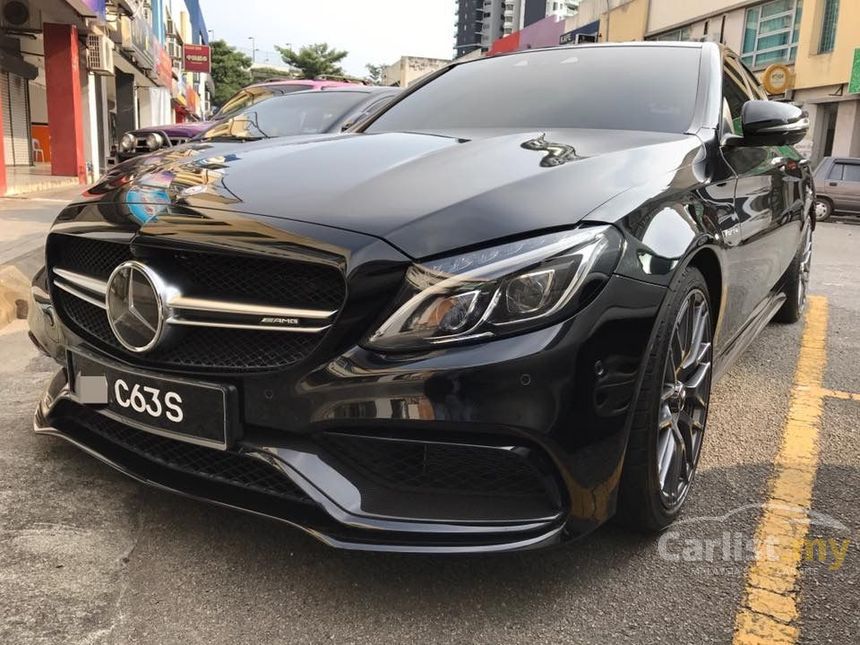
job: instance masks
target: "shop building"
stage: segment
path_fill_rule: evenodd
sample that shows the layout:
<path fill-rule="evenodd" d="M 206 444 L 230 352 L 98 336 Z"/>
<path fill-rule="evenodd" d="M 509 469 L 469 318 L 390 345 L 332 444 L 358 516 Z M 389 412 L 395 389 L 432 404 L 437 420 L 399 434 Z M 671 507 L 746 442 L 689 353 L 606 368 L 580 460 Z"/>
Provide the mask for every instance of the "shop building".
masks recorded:
<path fill-rule="evenodd" d="M 388 66 L 383 70 L 382 85 L 407 88 L 425 76 L 442 68 L 449 64 L 451 60 L 410 56 L 403 56 L 396 62 Z"/>
<path fill-rule="evenodd" d="M 0 0 L 0 93 L 4 164 L 0 171 L 0 194 L 19 194 L 56 186 L 94 181 L 111 163 L 117 142 L 124 132 L 142 126 L 172 123 L 177 119 L 200 119 L 206 113 L 211 82 L 206 74 L 185 74 L 182 53 L 169 48 L 169 35 L 176 33 L 180 43 L 206 44 L 207 32 L 197 0 Z"/>
<path fill-rule="evenodd" d="M 741 55 L 742 59 L 762 80 L 772 97 L 802 105 L 811 117 L 810 136 L 798 146 L 815 165 L 825 156 L 860 156 L 860 3 L 855 0 L 771 0 L 734 3 L 726 10 L 724 1 L 708 0 L 680 3 L 669 0 L 651 0 L 645 39 L 697 40 L 706 39 L 724 43 Z"/>

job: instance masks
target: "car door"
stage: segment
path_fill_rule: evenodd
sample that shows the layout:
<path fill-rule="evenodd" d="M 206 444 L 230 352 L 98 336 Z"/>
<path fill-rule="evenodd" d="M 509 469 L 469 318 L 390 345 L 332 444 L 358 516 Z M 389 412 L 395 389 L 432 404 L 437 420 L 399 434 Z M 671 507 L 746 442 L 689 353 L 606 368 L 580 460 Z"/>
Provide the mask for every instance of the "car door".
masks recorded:
<path fill-rule="evenodd" d="M 844 159 L 835 159 L 825 181 L 825 194 L 833 200 L 835 211 L 860 212 L 860 160 L 856 161 Z"/>
<path fill-rule="evenodd" d="M 803 205 L 802 175 L 799 155 L 790 147 L 762 146 L 730 146 L 723 149 L 725 158 L 737 175 L 735 206 L 740 225 L 740 253 L 741 277 L 737 284 L 737 313 L 741 327 L 755 316 L 788 267 L 798 246 L 800 237 L 800 217 Z M 724 94 L 731 116 L 734 134 L 741 135 L 741 108 L 746 101 L 766 98 L 762 90 L 747 79 L 746 71 L 733 56 L 727 56 L 724 65 Z"/>

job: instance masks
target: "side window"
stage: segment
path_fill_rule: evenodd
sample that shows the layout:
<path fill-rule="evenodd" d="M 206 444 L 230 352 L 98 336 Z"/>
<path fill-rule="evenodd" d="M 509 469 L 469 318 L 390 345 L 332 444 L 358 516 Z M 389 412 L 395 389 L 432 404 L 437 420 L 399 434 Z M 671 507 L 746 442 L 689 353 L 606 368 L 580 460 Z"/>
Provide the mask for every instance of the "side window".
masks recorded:
<path fill-rule="evenodd" d="M 860 182 L 860 164 L 845 164 L 843 172 L 844 172 L 843 181 Z"/>
<path fill-rule="evenodd" d="M 739 66 L 755 99 L 764 100 L 769 98 L 763 87 L 755 76 L 746 66 L 741 63 Z"/>
<path fill-rule="evenodd" d="M 749 97 L 732 75 L 726 72 L 723 78 L 723 93 L 725 102 L 727 103 L 731 118 L 732 128 L 732 133 L 738 135 L 742 135 L 741 118 L 742 105 L 749 100 Z"/>
<path fill-rule="evenodd" d="M 833 180 L 842 180 L 843 176 L 843 172 L 844 164 L 838 163 L 834 163 L 828 175 L 828 179 Z"/>

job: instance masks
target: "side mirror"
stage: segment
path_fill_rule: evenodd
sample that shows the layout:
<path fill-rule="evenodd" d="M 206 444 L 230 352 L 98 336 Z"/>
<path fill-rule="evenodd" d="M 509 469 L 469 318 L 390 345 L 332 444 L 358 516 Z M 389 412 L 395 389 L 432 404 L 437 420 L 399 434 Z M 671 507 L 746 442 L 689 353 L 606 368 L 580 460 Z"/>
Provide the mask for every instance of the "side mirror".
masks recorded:
<path fill-rule="evenodd" d="M 745 103 L 742 107 L 741 117 L 743 136 L 738 145 L 759 146 L 769 146 L 792 145 L 798 143 L 806 136 L 809 126 L 809 120 L 807 114 L 798 107 L 791 104 L 765 100 L 752 100 Z"/>

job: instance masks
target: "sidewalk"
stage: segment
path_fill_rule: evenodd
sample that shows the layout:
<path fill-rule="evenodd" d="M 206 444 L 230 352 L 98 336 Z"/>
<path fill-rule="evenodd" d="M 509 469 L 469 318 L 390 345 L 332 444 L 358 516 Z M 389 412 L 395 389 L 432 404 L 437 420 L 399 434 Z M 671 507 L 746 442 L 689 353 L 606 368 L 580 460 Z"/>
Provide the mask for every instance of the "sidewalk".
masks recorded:
<path fill-rule="evenodd" d="M 18 197 L 8 197 L 0 198 L 0 266 L 12 263 L 18 258 L 43 247 L 45 237 L 52 223 L 64 205 L 82 193 L 84 187 L 76 185 L 74 186 Z"/>
<path fill-rule="evenodd" d="M 46 235 L 52 223 L 65 204 L 81 194 L 83 187 L 76 185 L 25 196 L 0 198 L 0 329 L 12 321 L 25 315 L 30 279 L 43 263 L 43 251 Z"/>

